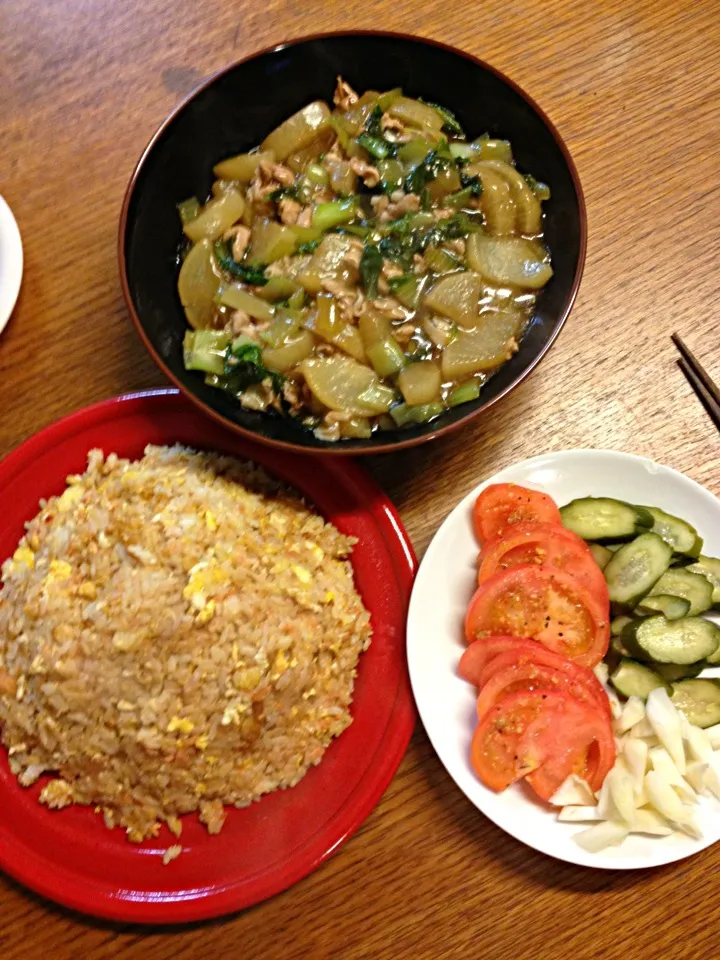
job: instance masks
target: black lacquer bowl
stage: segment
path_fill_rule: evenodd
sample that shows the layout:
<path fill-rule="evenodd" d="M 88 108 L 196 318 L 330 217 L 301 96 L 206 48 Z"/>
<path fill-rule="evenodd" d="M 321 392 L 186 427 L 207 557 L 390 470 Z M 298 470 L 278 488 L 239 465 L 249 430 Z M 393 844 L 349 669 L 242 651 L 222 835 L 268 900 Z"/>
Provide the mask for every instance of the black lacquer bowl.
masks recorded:
<path fill-rule="evenodd" d="M 140 158 L 127 189 L 120 220 L 119 249 L 121 279 L 130 314 L 148 350 L 165 374 L 210 416 L 234 430 L 274 445 L 335 454 L 360 454 L 391 450 L 428 441 L 478 416 L 523 380 L 547 352 L 569 314 L 580 282 L 586 250 L 586 215 L 580 182 L 569 152 L 549 118 L 516 84 L 480 60 L 445 45 L 400 34 L 365 32 L 321 35 L 274 47 L 233 65 L 206 81 L 165 120 Z M 552 197 L 545 205 L 545 234 L 555 274 L 538 299 L 536 311 L 518 351 L 483 388 L 478 399 L 452 409 L 430 423 L 396 431 L 375 433 L 371 439 L 323 442 L 291 418 L 245 410 L 229 396 L 204 384 L 202 376 L 183 368 L 182 343 L 187 324 L 176 290 L 181 233 L 176 204 L 191 195 L 206 196 L 212 183 L 212 166 L 221 159 L 256 146 L 276 125 L 311 100 L 330 98 L 339 73 L 357 90 L 401 88 L 409 95 L 444 104 L 455 113 L 470 139 L 486 132 L 511 141 L 518 168 L 551 185 Z"/>

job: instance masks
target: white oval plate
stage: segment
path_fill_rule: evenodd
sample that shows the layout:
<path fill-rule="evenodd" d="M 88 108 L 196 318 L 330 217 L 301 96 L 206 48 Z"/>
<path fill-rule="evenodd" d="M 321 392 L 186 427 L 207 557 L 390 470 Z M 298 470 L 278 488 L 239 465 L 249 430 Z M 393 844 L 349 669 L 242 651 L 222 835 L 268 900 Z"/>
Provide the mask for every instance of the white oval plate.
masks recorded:
<path fill-rule="evenodd" d="M 0 333 L 4 329 L 15 305 L 20 288 L 23 270 L 23 252 L 20 232 L 13 213 L 0 194 Z"/>
<path fill-rule="evenodd" d="M 434 748 L 451 777 L 479 811 L 512 836 L 542 853 L 575 864 L 608 869 L 632 869 L 658 866 L 690 856 L 720 839 L 720 803 L 702 798 L 698 816 L 704 836 L 700 841 L 679 834 L 661 838 L 632 835 L 619 846 L 591 855 L 575 844 L 572 835 L 591 825 L 560 823 L 553 808 L 534 799 L 529 788 L 516 784 L 499 795 L 485 787 L 476 776 L 469 761 L 470 744 L 476 723 L 474 688 L 457 676 L 457 665 L 464 648 L 463 625 L 466 608 L 475 588 L 478 547 L 472 529 L 472 507 L 479 492 L 490 483 L 514 482 L 549 493 L 560 506 L 582 495 L 606 496 L 655 505 L 690 521 L 705 539 L 704 553 L 720 555 L 720 500 L 697 483 L 674 470 L 638 456 L 611 451 L 577 450 L 546 454 L 511 466 L 485 481 L 463 499 L 444 521 L 426 552 L 415 581 L 408 616 L 407 644 L 410 676 L 419 712 Z"/>

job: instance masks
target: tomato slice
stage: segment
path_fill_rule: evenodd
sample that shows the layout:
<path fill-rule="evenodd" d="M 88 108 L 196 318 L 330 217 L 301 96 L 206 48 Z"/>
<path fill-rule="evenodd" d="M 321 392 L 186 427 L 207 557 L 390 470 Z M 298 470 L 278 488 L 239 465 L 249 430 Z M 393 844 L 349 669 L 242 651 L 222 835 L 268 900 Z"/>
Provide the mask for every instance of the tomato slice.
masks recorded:
<path fill-rule="evenodd" d="M 571 576 L 553 568 L 526 566 L 499 572 L 479 586 L 470 603 L 465 622 L 466 639 L 470 642 L 484 636 L 510 634 L 535 639 L 552 650 L 591 668 L 603 658 L 609 644 L 609 616 L 589 590 Z"/>
<path fill-rule="evenodd" d="M 532 771 L 535 767 L 520 751 L 520 742 L 525 732 L 547 707 L 548 701 L 563 695 L 536 691 L 522 691 L 506 697 L 486 714 L 479 723 L 473 737 L 471 749 L 471 762 L 478 776 L 488 787 L 499 792 Z"/>
<path fill-rule="evenodd" d="M 550 664 L 534 661 L 522 655 L 510 653 L 499 656 L 486 667 L 483 673 L 489 676 L 483 682 L 477 702 L 477 713 L 480 718 L 506 695 L 524 689 L 568 692 L 575 700 L 599 709 L 609 716 L 610 712 L 609 701 L 601 685 L 592 672 L 557 655 L 558 663 Z M 552 653 L 547 649 L 546 654 Z"/>
<path fill-rule="evenodd" d="M 593 790 L 598 789 L 615 760 L 615 749 L 609 719 L 593 706 L 580 703 L 567 693 L 559 691 L 526 690 L 508 694 L 490 709 L 479 722 L 472 741 L 471 758 L 473 766 L 480 779 L 493 790 L 500 791 L 524 776 L 542 799 L 549 800 L 563 782 L 573 772 L 587 781 Z"/>
<path fill-rule="evenodd" d="M 600 603 L 609 605 L 608 590 L 604 575 L 596 563 L 588 546 L 579 536 L 562 526 L 554 523 L 517 523 L 499 533 L 484 543 L 479 558 L 478 583 L 482 583 L 501 571 L 524 565 L 550 566 L 572 575 L 592 592 Z"/>
<path fill-rule="evenodd" d="M 531 653 L 537 649 L 542 650 L 547 649 L 534 641 L 507 635 L 491 635 L 475 640 L 466 648 L 458 664 L 458 671 L 461 677 L 477 687 L 481 686 L 481 678 L 484 668 L 495 658 L 503 653 L 523 650 Z"/>
<path fill-rule="evenodd" d="M 510 483 L 488 485 L 479 495 L 474 506 L 473 521 L 476 534 L 480 541 L 484 542 L 510 525 L 527 522 L 547 522 L 561 524 L 559 509 L 551 497 L 546 494 Z"/>
<path fill-rule="evenodd" d="M 528 731 L 528 737 L 533 736 L 536 743 L 541 743 L 544 751 L 542 761 L 527 777 L 528 782 L 539 796 L 546 801 L 550 799 L 568 777 L 573 773 L 585 780 L 593 791 L 599 790 L 607 774 L 615 763 L 616 753 L 612 729 L 608 715 L 576 703 L 564 705 L 562 710 L 552 705 L 539 716 Z"/>

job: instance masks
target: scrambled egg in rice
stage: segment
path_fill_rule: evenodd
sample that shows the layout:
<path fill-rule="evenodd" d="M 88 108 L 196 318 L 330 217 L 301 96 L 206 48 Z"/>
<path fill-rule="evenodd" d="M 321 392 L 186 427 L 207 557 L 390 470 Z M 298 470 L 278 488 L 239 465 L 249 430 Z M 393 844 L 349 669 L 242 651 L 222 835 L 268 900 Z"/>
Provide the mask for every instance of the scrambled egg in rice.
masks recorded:
<path fill-rule="evenodd" d="M 306 506 L 300 497 L 251 463 L 176 447 L 149 447 L 137 463 L 92 450 L 85 474 L 69 477 L 66 491 L 44 504 L 2 572 L 0 599 L 0 727 L 12 770 L 25 787 L 50 773 L 39 799 L 52 808 L 89 803 L 103 813 L 107 826 L 122 825 L 133 842 L 156 835 L 163 821 L 179 836 L 181 814 L 197 811 L 211 833 L 221 829 L 227 805 L 245 806 L 269 791 L 295 785 L 351 721 L 350 706 L 359 657 L 370 641 L 369 617 L 356 590 L 349 560 L 352 542 Z"/>

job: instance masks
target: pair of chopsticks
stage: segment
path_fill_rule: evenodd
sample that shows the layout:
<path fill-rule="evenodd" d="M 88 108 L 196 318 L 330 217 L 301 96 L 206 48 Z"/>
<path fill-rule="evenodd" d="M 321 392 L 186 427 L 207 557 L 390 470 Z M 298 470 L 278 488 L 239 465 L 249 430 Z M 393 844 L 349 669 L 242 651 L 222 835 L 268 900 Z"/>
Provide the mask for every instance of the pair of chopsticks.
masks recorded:
<path fill-rule="evenodd" d="M 720 431 L 720 391 L 710 376 L 677 334 L 672 334 L 671 338 L 681 355 L 678 364 L 693 390 L 701 401 L 710 417 Z"/>

